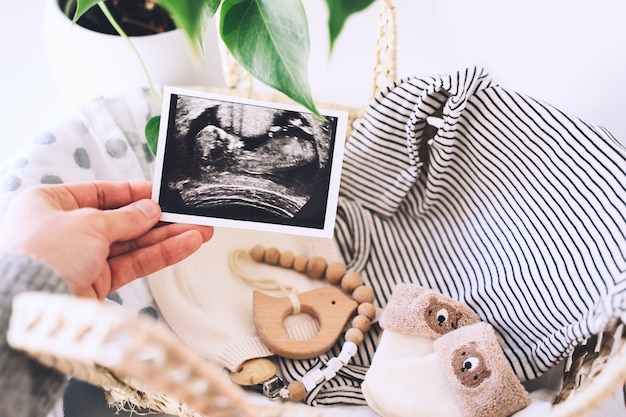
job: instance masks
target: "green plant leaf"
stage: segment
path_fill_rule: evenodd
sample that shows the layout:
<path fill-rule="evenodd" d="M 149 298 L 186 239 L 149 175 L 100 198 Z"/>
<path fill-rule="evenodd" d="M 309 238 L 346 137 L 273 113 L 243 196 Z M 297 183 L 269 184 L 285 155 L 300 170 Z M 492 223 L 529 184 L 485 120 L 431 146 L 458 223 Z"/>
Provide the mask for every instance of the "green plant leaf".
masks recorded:
<path fill-rule="evenodd" d="M 98 3 L 103 0 L 77 0 L 76 12 L 75 13 L 73 19 L 73 23 L 76 23 L 81 16 Z"/>
<path fill-rule="evenodd" d="M 328 22 L 330 45 L 330 50 L 332 51 L 335 42 L 341 32 L 346 21 L 352 14 L 363 10 L 370 6 L 375 0 L 326 0 L 329 12 L 329 18 Z"/>
<path fill-rule="evenodd" d="M 160 116 L 154 116 L 147 121 L 145 128 L 145 134 L 147 141 L 148 146 L 153 155 L 156 155 L 158 142 L 160 122 L 161 118 Z"/>
<path fill-rule="evenodd" d="M 281 92 L 319 116 L 320 115 L 313 101 L 308 80 L 309 36 L 307 19 L 301 0 L 224 0 L 221 7 L 220 18 L 220 35 L 225 45 L 237 61 L 255 78 Z"/>
<path fill-rule="evenodd" d="M 211 19 L 218 9 L 221 0 L 156 0 L 156 2 L 166 10 L 175 23 L 177 27 L 183 30 L 192 42 L 193 47 L 195 47 L 195 42 L 202 47 L 207 23 Z"/>

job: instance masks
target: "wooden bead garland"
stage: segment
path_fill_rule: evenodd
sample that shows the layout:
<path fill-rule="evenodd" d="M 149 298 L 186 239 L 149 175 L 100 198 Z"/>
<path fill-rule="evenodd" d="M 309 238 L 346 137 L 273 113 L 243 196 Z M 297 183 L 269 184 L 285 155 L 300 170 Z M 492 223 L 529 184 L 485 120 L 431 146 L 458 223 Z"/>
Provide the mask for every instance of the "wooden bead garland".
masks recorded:
<path fill-rule="evenodd" d="M 302 381 L 293 381 L 279 393 L 281 398 L 296 401 L 302 401 L 308 392 L 312 391 L 319 383 L 332 379 L 341 368 L 346 365 L 357 352 L 358 348 L 363 342 L 365 333 L 370 329 L 372 322 L 376 316 L 376 309 L 373 304 L 375 297 L 373 290 L 365 285 L 362 277 L 359 273 L 352 271 L 347 271 L 344 264 L 337 262 L 328 264 L 324 258 L 319 257 L 309 258 L 305 255 L 294 256 L 293 252 L 287 251 L 281 253 L 275 248 L 266 248 L 261 245 L 256 245 L 249 252 L 250 257 L 256 262 L 274 265 L 304 273 L 312 279 L 324 279 L 331 284 L 340 286 L 358 305 L 357 314 L 351 321 L 351 326 L 346 332 L 344 337 L 345 341 L 339 356 L 330 359 L 326 368 L 312 371 L 303 376 Z"/>

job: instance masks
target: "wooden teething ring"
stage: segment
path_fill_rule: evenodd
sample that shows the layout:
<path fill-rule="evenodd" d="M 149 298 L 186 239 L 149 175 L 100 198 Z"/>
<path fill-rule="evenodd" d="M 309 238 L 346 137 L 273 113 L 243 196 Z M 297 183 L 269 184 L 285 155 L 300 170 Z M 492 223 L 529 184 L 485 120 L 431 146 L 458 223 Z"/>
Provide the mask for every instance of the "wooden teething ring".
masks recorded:
<path fill-rule="evenodd" d="M 329 350 L 339 337 L 348 319 L 357 307 L 357 303 L 335 287 L 324 287 L 302 293 L 297 296 L 300 303 L 300 312 L 311 315 L 320 325 L 320 330 L 314 338 L 305 340 L 297 340 L 290 337 L 283 325 L 285 318 L 294 313 L 294 306 L 288 297 L 273 297 L 258 291 L 253 292 L 253 311 L 255 324 L 258 334 L 268 348 L 277 355 L 291 359 L 308 359 L 319 356 Z"/>

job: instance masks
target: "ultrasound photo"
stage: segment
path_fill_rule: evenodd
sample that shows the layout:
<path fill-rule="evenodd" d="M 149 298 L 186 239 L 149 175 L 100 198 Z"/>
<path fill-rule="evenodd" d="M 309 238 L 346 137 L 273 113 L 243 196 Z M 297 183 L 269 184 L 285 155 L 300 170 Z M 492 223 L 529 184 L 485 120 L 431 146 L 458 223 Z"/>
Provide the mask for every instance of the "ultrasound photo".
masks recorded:
<path fill-rule="evenodd" d="M 315 236 L 332 236 L 332 227 L 334 222 L 347 117 L 346 112 L 322 111 L 323 119 L 299 107 L 219 96 L 186 90 L 167 88 L 164 102 L 157 155 L 157 171 L 153 196 L 162 206 L 164 220 L 287 232 Z"/>

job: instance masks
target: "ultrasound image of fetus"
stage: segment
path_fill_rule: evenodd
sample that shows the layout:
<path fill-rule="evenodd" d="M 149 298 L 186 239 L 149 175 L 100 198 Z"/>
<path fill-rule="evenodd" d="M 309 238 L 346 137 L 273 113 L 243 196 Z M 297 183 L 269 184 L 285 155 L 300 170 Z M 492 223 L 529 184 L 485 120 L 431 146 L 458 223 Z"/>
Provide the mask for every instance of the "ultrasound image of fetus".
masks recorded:
<path fill-rule="evenodd" d="M 173 211 L 233 219 L 270 221 L 282 224 L 298 224 L 307 226 L 324 221 L 319 211 L 325 206 L 330 178 L 331 159 L 336 121 L 333 117 L 322 119 L 309 113 L 238 103 L 224 102 L 194 97 L 178 96 L 172 102 L 173 123 L 169 128 L 163 168 L 163 183 L 167 197 L 164 210 L 172 205 Z"/>

